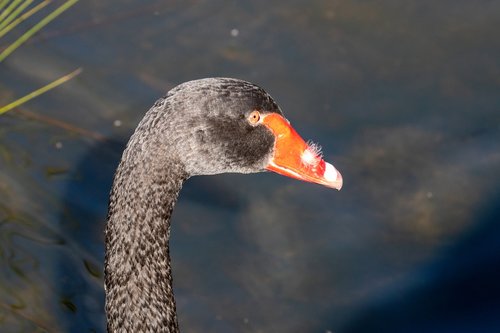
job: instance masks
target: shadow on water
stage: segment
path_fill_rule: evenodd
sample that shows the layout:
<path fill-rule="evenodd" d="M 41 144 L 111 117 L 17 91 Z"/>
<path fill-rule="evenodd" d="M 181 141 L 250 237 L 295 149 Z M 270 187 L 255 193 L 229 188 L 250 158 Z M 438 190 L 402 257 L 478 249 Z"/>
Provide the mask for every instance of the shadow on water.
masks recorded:
<path fill-rule="evenodd" d="M 64 197 L 63 213 L 60 218 L 60 227 L 68 242 L 73 247 L 83 249 L 72 253 L 81 253 L 82 258 L 71 258 L 61 257 L 57 264 L 58 280 L 64 282 L 58 285 L 62 312 L 56 315 L 64 322 L 60 325 L 68 332 L 105 332 L 103 276 L 103 268 L 104 252 L 103 233 L 109 192 L 115 170 L 126 142 L 125 137 L 96 143 L 75 166 L 72 181 L 68 182 Z"/>
<path fill-rule="evenodd" d="M 404 293 L 386 297 L 371 305 L 351 317 L 350 321 L 340 332 L 352 333 L 369 332 L 455 332 L 500 332 L 500 284 L 500 223 L 500 208 L 498 204 L 500 197 L 498 190 L 486 205 L 477 210 L 475 220 L 478 225 L 460 241 L 442 254 L 438 260 L 414 274 L 421 283 Z"/>

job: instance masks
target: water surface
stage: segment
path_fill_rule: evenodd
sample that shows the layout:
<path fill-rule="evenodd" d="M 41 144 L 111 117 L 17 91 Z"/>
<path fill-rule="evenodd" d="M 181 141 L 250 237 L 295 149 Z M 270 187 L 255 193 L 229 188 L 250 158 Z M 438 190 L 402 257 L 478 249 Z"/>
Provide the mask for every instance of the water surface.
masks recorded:
<path fill-rule="evenodd" d="M 322 144 L 325 157 L 343 172 L 345 186 L 340 192 L 270 174 L 199 177 L 188 180 L 174 213 L 171 246 L 174 270 L 174 285 L 182 332 L 498 332 L 500 328 L 500 206 L 500 44 L 498 40 L 500 3 L 496 1 L 388 1 L 164 1 L 82 1 L 0 65 L 0 100 L 2 105 L 80 66 L 85 71 L 73 81 L 0 118 L 0 323 L 4 332 L 104 332 L 103 231 L 111 179 L 125 143 L 145 111 L 170 88 L 189 79 L 213 76 L 237 77 L 258 83 L 272 94 L 301 136 Z"/>

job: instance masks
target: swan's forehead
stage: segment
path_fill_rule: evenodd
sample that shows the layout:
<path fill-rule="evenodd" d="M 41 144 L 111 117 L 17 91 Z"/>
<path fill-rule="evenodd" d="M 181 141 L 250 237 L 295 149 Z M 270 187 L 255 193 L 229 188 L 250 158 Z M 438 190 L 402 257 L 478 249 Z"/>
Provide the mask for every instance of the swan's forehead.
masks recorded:
<path fill-rule="evenodd" d="M 219 115 L 226 114 L 230 116 L 241 116 L 252 110 L 259 110 L 282 113 L 278 105 L 268 93 L 258 86 L 242 80 L 222 78 L 211 78 L 187 82 L 171 90 L 169 96 L 181 101 L 187 105 L 184 111 L 191 112 L 202 113 L 208 115 Z"/>

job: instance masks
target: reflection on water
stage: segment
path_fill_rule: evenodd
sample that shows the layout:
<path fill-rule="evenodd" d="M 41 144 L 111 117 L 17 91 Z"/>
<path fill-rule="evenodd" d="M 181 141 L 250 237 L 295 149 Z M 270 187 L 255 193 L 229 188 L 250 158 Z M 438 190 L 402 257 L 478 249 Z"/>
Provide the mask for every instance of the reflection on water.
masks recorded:
<path fill-rule="evenodd" d="M 81 65 L 85 72 L 72 82 L 14 112 L 0 117 L 0 320 L 2 331 L 23 332 L 39 331 L 104 332 L 102 276 L 103 246 L 102 232 L 112 174 L 128 136 L 153 101 L 178 82 L 206 76 L 233 76 L 256 82 L 270 91 L 301 135 L 322 143 L 326 157 L 342 171 L 346 186 L 339 192 L 269 174 L 196 177 L 187 182 L 174 214 L 172 248 L 175 289 L 182 332 L 494 332 L 499 330 L 500 231 L 498 227 L 500 114 L 500 46 L 497 41 L 499 3 L 490 1 L 404 1 L 336 1 L 246 2 L 200 1 L 159 3 L 132 1 L 119 2 L 83 1 L 0 66 L 0 101 L 19 96 Z"/>

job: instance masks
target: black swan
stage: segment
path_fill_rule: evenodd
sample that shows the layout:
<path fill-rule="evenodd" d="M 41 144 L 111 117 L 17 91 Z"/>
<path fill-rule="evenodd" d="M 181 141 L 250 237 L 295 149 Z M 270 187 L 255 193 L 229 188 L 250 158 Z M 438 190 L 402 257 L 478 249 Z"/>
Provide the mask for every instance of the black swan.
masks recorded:
<path fill-rule="evenodd" d="M 107 326 L 108 332 L 179 332 L 172 286 L 172 276 L 169 252 L 170 216 L 184 181 L 192 176 L 225 173 L 253 173 L 267 170 L 298 179 L 316 183 L 340 190 L 342 183 L 342 175 L 330 164 L 325 162 L 315 145 L 306 143 L 289 124 L 279 107 L 263 89 L 246 81 L 226 78 L 209 78 L 184 83 L 170 90 L 165 97 L 157 101 L 146 114 L 131 137 L 116 171 L 110 197 L 105 236 L 105 285 Z"/>

